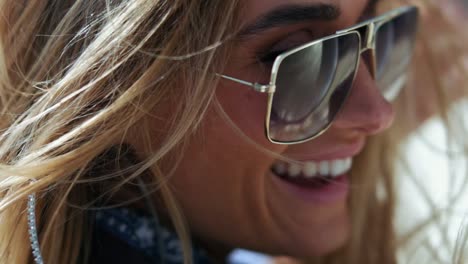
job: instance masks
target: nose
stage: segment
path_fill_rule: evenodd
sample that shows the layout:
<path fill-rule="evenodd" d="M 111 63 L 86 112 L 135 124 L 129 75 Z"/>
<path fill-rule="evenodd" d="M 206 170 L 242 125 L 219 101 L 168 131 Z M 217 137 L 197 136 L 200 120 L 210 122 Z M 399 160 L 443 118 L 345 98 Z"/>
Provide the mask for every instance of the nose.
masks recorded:
<path fill-rule="evenodd" d="M 335 128 L 359 131 L 369 135 L 377 134 L 389 128 L 393 122 L 394 116 L 394 111 L 392 105 L 383 97 L 376 84 L 367 66 L 364 62 L 361 61 L 353 86 L 347 99 L 341 111 L 336 118 L 332 126 Z"/>

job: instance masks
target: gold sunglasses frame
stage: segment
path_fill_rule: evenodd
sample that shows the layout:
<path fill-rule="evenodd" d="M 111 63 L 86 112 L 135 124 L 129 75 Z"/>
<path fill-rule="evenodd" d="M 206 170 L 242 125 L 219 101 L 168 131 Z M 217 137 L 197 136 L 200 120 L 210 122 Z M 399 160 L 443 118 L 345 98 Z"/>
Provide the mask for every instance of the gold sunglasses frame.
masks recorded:
<path fill-rule="evenodd" d="M 357 56 L 352 83 L 353 84 L 355 80 L 362 55 L 366 51 L 370 51 L 368 61 L 372 75 L 375 79 L 376 71 L 376 36 L 381 26 L 395 18 L 407 13 L 415 11 L 417 17 L 419 12 L 417 6 L 405 6 L 392 10 L 374 18 L 367 20 L 345 29 L 337 31 L 332 35 L 327 36 L 302 45 L 293 49 L 287 51 L 277 56 L 273 64 L 269 84 L 252 83 L 244 80 L 221 74 L 216 74 L 220 77 L 252 88 L 256 91 L 262 93 L 268 93 L 267 112 L 265 119 L 265 134 L 267 138 L 271 143 L 283 145 L 290 145 L 303 143 L 315 139 L 324 133 L 332 125 L 333 120 L 318 132 L 311 136 L 305 139 L 285 142 L 272 139 L 270 135 L 270 120 L 273 100 L 276 89 L 276 81 L 280 65 L 285 59 L 293 54 L 315 45 L 334 38 L 338 38 L 347 35 L 357 35 L 359 42 L 359 56 Z M 333 88 L 328 90 L 326 95 L 322 101 L 322 103 L 327 101 L 333 92 Z M 335 115 L 335 118 L 339 113 L 346 100 L 346 97 Z M 365 30 L 364 33 L 359 31 Z"/>

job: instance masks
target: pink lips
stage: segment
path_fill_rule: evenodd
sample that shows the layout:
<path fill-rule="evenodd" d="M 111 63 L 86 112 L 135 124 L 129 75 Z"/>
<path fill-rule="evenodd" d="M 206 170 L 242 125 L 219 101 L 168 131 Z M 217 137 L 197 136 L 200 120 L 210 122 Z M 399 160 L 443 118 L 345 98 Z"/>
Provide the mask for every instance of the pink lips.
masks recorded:
<path fill-rule="evenodd" d="M 278 185 L 279 189 L 289 195 L 291 195 L 305 202 L 310 202 L 318 204 L 326 204 L 333 203 L 344 200 L 347 196 L 349 192 L 349 178 L 347 174 L 345 174 L 332 179 L 330 179 L 328 183 L 317 186 L 312 187 L 304 185 L 296 184 L 281 178 L 277 176 L 273 177 L 273 181 Z"/>
<path fill-rule="evenodd" d="M 295 181 L 279 176 L 272 172 L 273 176 L 273 181 L 281 192 L 300 201 L 325 205 L 335 203 L 341 201 L 345 201 L 348 196 L 350 189 L 350 184 L 349 173 L 347 172 L 343 174 L 329 179 L 326 184 L 308 184 Z M 288 157 L 295 160 L 302 161 L 315 160 L 313 161 L 333 160 L 352 157 L 361 152 L 365 144 L 365 140 L 360 140 L 354 144 L 345 146 L 341 145 L 340 146 L 336 145 L 330 148 L 327 153 L 323 153 L 311 155 L 296 153 Z"/>

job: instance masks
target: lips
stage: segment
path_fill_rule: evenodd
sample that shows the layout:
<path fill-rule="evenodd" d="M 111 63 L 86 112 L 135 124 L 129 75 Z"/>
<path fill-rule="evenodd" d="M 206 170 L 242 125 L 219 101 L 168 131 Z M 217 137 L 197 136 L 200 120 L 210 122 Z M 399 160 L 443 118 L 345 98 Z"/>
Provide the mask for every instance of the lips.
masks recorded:
<path fill-rule="evenodd" d="M 300 201 L 310 203 L 325 205 L 333 203 L 345 201 L 349 190 L 349 182 L 348 171 L 352 163 L 351 158 L 346 158 L 341 160 L 332 160 L 316 162 L 312 161 L 303 162 L 299 164 L 277 163 L 271 170 L 273 175 L 272 177 L 273 181 L 282 193 L 284 193 L 293 198 L 293 201 Z M 305 175 L 315 168 L 307 168 L 309 167 L 318 167 L 317 173 Z"/>
<path fill-rule="evenodd" d="M 271 166 L 271 173 L 281 180 L 300 187 L 304 187 L 308 188 L 312 187 L 317 190 L 333 183 L 341 181 L 340 179 L 345 178 L 347 179 L 352 166 L 354 156 L 361 152 L 364 147 L 365 140 L 359 140 L 352 144 L 342 145 L 338 147 L 337 145 L 327 149 L 326 153 L 310 155 L 305 152 L 300 153 L 296 152 L 289 156 L 291 161 L 287 162 L 278 160 Z"/>

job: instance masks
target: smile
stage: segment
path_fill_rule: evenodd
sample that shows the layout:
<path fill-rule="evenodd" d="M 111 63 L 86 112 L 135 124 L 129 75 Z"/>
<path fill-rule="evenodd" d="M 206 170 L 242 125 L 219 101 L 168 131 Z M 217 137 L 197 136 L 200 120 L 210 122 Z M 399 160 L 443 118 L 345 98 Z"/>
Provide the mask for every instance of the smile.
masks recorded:
<path fill-rule="evenodd" d="M 338 177 L 344 174 L 350 170 L 352 166 L 352 157 L 347 158 L 334 160 L 326 160 L 318 162 L 316 161 L 307 161 L 300 163 L 288 163 L 280 161 L 276 162 L 272 167 L 272 171 L 277 175 L 283 178 L 292 180 L 303 179 L 309 179 L 326 178 L 333 179 Z"/>
<path fill-rule="evenodd" d="M 282 161 L 278 161 L 272 166 L 271 171 L 273 175 L 278 176 L 273 178 L 279 188 L 287 193 L 296 199 L 317 204 L 327 204 L 345 201 L 349 190 L 349 178 L 348 173 L 352 166 L 352 157 L 347 157 L 342 159 L 315 161 L 303 161 L 299 163 L 287 163 Z"/>

